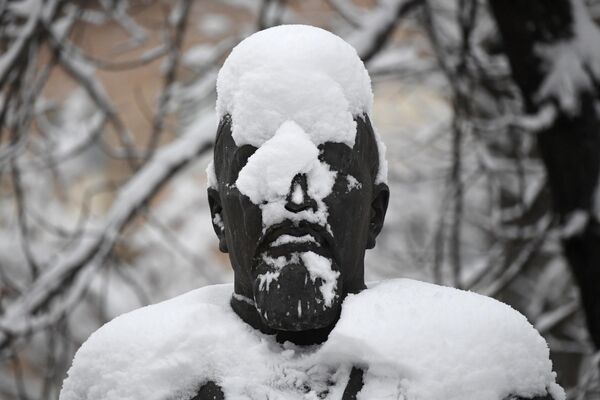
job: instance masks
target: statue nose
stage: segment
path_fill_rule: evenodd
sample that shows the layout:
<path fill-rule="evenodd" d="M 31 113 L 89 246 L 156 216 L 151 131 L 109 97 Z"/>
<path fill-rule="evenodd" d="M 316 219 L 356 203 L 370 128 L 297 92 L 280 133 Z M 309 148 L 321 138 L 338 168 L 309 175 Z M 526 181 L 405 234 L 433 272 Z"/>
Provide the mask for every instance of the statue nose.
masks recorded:
<path fill-rule="evenodd" d="M 316 211 L 317 209 L 317 205 L 315 200 L 308 195 L 308 188 L 307 179 L 305 174 L 298 174 L 293 179 L 286 200 L 285 208 L 289 211 L 294 212 L 298 212 L 309 209 Z"/>

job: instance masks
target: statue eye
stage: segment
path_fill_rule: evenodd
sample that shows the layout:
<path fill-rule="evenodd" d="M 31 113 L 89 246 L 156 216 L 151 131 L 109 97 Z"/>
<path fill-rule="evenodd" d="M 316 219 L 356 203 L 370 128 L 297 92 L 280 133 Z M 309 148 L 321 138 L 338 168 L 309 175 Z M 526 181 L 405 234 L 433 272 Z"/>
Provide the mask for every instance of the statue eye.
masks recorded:
<path fill-rule="evenodd" d="M 353 151 L 347 145 L 340 143 L 333 143 L 329 142 L 319 146 L 320 153 L 319 156 L 319 160 L 328 164 L 334 169 L 338 171 L 348 171 L 352 164 Z"/>
<path fill-rule="evenodd" d="M 234 160 L 235 164 L 239 166 L 241 168 L 246 165 L 247 161 L 257 149 L 257 148 L 251 145 L 243 145 L 237 149 L 234 155 Z"/>
<path fill-rule="evenodd" d="M 239 173 L 246 164 L 248 160 L 256 150 L 257 148 L 253 146 L 249 145 L 244 145 L 236 149 L 231 157 L 229 180 L 232 183 L 236 181 Z"/>

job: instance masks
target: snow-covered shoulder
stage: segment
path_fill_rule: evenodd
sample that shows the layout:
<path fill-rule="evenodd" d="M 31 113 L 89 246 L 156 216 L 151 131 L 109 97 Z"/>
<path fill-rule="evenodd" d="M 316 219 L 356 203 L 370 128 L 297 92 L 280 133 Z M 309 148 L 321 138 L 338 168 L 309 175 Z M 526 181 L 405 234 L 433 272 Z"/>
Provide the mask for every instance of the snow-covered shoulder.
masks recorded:
<path fill-rule="evenodd" d="M 206 350 L 215 347 L 222 349 L 227 345 L 219 345 L 218 341 L 228 341 L 235 346 L 236 336 L 228 332 L 236 332 L 241 338 L 248 329 L 229 309 L 229 300 L 233 289 L 232 285 L 214 285 L 195 290 L 164 302 L 138 309 L 120 316 L 107 323 L 93 334 L 81 347 L 76 354 L 60 395 L 60 400 L 86 400 L 167 399 L 176 398 L 189 399 L 203 381 L 216 378 L 214 367 L 202 362 Z"/>
<path fill-rule="evenodd" d="M 388 390 L 392 392 L 397 390 L 391 382 L 400 380 L 405 399 L 458 399 L 499 400 L 513 394 L 527 398 L 551 393 L 555 400 L 564 399 L 564 391 L 556 383 L 546 342 L 521 313 L 496 300 L 470 292 L 407 279 L 398 279 L 380 283 L 356 295 L 351 295 L 345 300 L 341 318 L 321 351 L 338 360 L 351 358 L 351 362 L 369 366 L 361 398 L 379 398 Z"/>
<path fill-rule="evenodd" d="M 206 381 L 214 381 L 222 387 L 226 399 L 340 399 L 353 366 L 364 368 L 364 385 L 358 396 L 359 400 L 390 398 L 408 400 L 502 400 L 512 395 L 528 398 L 550 393 L 554 400 L 564 400 L 564 391 L 556 384 L 546 343 L 521 314 L 498 301 L 472 293 L 415 281 L 401 279 L 381 283 L 345 300 L 340 320 L 323 345 L 306 347 L 277 343 L 272 336 L 262 334 L 239 319 L 229 305 L 233 285 L 221 285 L 205 287 L 170 300 L 125 314 L 108 323 L 92 335 L 77 352 L 60 396 L 60 400 L 190 400 Z M 314 389 L 307 394 L 306 387 Z"/>

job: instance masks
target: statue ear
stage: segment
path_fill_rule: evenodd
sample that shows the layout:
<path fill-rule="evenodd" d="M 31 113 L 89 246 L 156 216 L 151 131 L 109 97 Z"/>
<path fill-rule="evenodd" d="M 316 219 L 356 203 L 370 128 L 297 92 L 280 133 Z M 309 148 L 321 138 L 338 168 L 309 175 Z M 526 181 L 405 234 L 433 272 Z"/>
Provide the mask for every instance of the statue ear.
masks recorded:
<path fill-rule="evenodd" d="M 228 251 L 225 235 L 225 227 L 223 218 L 222 211 L 221 201 L 219 193 L 216 189 L 212 188 L 208 188 L 207 192 L 213 228 L 218 238 L 219 242 L 219 250 L 224 253 L 227 253 Z"/>
<path fill-rule="evenodd" d="M 376 242 L 376 238 L 382 229 L 389 200 L 389 189 L 386 183 L 378 183 L 373 190 L 373 199 L 371 205 L 370 221 L 367 244 L 367 249 L 371 249 L 375 247 Z"/>

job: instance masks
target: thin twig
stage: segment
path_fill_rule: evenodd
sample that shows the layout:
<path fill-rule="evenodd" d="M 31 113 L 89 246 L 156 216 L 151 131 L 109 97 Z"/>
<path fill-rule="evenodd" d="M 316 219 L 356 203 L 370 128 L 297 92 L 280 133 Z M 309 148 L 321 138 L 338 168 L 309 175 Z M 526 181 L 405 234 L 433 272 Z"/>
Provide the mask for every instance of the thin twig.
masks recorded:
<path fill-rule="evenodd" d="M 176 74 L 180 59 L 181 48 L 187 25 L 191 0 L 182 0 L 176 7 L 176 19 L 174 23 L 174 36 L 169 47 L 169 51 L 167 59 L 167 69 L 164 77 L 162 90 L 158 101 L 157 110 L 156 110 L 144 159 L 145 162 L 152 157 L 160 140 L 164 126 L 164 120 L 167 113 L 167 107 L 171 96 L 172 86 L 176 79 Z"/>
<path fill-rule="evenodd" d="M 33 284 L 30 289 L 19 298 L 7 306 L 6 314 L 0 320 L 0 328 L 7 330 L 10 335 L 0 332 L 0 349 L 7 345 L 12 336 L 31 332 L 31 325 L 44 326 L 44 320 L 34 323 L 35 319 L 33 316 L 41 307 L 48 306 L 50 301 L 60 294 L 68 292 L 65 286 L 70 284 L 76 276 L 99 268 L 110 253 L 121 231 L 171 177 L 185 166 L 212 147 L 212 138 L 200 135 L 196 132 L 189 132 L 164 148 L 125 185 L 120 190 L 114 203 L 107 215 L 100 234 L 88 240 L 84 240 L 69 251 L 62 254 L 51 267 L 46 269 Z M 54 320 L 62 315 L 65 305 L 58 304 L 52 314 Z"/>
<path fill-rule="evenodd" d="M 50 40 L 48 41 L 52 50 L 60 54 L 59 62 L 63 69 L 79 83 L 86 91 L 90 97 L 95 103 L 106 115 L 121 141 L 127 158 L 128 163 L 133 170 L 138 169 L 137 156 L 137 151 L 133 140 L 116 110 L 106 93 L 100 82 L 94 75 L 91 64 L 86 66 L 77 64 L 62 51 L 63 45 L 57 39 L 51 31 L 48 31 Z"/>
<path fill-rule="evenodd" d="M 389 41 L 399 21 L 421 6 L 425 2 L 422 0 L 397 0 L 394 2 L 386 2 L 371 12 L 365 17 L 361 28 L 356 30 L 346 39 L 356 50 L 362 60 L 366 63 L 372 59 Z"/>
<path fill-rule="evenodd" d="M 361 19 L 361 11 L 356 9 L 356 6 L 352 2 L 341 0 L 326 0 L 327 4 L 341 16 L 348 23 L 355 28 L 358 28 L 362 26 Z"/>
<path fill-rule="evenodd" d="M 40 270 L 40 266 L 33 253 L 31 247 L 31 238 L 28 226 L 24 191 L 22 186 L 20 174 L 17 162 L 14 158 L 11 161 L 12 182 L 14 187 L 15 201 L 17 212 L 17 217 L 20 234 L 20 239 L 21 247 L 31 274 L 32 280 L 36 279 Z"/>
<path fill-rule="evenodd" d="M 508 267 L 503 271 L 502 275 L 483 290 L 480 293 L 490 297 L 494 297 L 517 277 L 533 256 L 543 244 L 552 225 L 552 223 L 548 222 L 543 233 L 530 242 L 524 247 L 521 250 Z"/>

